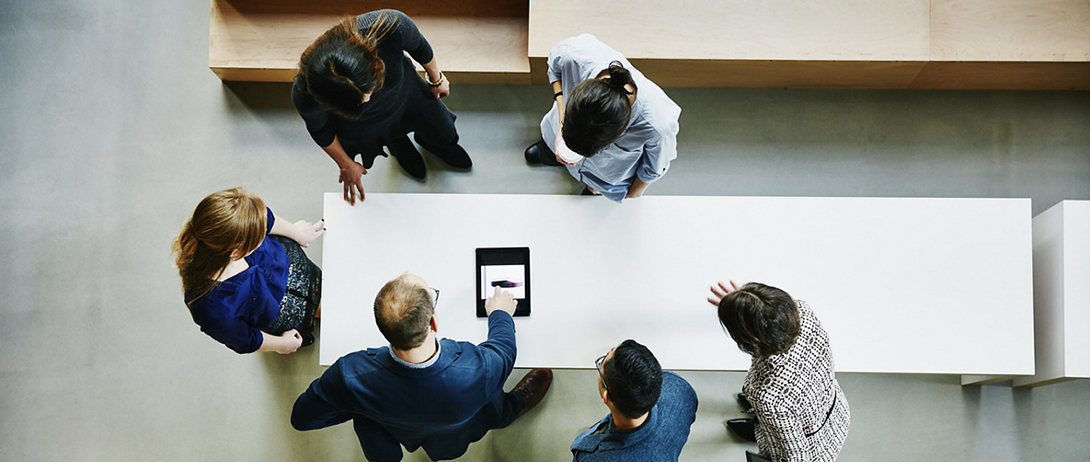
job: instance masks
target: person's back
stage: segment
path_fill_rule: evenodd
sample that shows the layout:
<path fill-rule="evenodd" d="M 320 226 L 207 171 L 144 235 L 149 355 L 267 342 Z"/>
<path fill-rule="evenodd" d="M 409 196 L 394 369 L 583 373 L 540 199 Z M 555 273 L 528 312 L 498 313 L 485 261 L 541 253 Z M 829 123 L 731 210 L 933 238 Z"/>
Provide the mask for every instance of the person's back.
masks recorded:
<path fill-rule="evenodd" d="M 670 372 L 662 372 L 649 350 L 632 340 L 627 340 L 599 361 L 600 378 L 599 387 L 605 404 L 610 411 L 608 415 L 576 437 L 571 446 L 574 461 L 584 462 L 635 461 L 677 461 L 689 435 L 691 426 L 696 418 L 698 399 L 694 390 L 682 377 Z M 636 350 L 634 354 L 625 350 Z"/>
<path fill-rule="evenodd" d="M 446 339 L 439 340 L 439 352 L 434 362 L 422 368 L 408 365 L 395 356 L 388 347 L 373 348 L 348 354 L 336 361 L 308 391 L 341 409 L 350 409 L 380 425 L 411 452 L 419 447 L 432 436 L 456 432 L 459 427 L 481 412 L 489 412 L 483 408 L 503 394 L 502 386 L 513 365 L 515 357 L 514 335 L 509 340 L 491 341 L 478 345 Z M 510 319 L 497 315 L 491 323 L 513 323 Z"/>
<path fill-rule="evenodd" d="M 375 322 L 391 346 L 354 352 L 339 359 L 296 400 L 291 417 L 292 426 L 299 430 L 319 429 L 351 420 L 365 456 L 372 462 L 402 460 L 402 447 L 411 452 L 422 447 L 432 460 L 454 459 L 465 453 L 469 444 L 480 439 L 489 430 L 506 426 L 540 401 L 551 383 L 551 371 L 538 369 L 528 373 L 511 392 L 504 393 L 502 388 L 514 365 L 516 349 L 513 313 L 516 304 L 510 294 L 499 290 L 485 304 L 488 312 L 488 340 L 479 345 L 438 338 L 435 309 L 440 294 L 418 276 L 406 274 L 387 283 L 375 298 Z"/>
<path fill-rule="evenodd" d="M 768 356 L 755 356 L 743 387 L 760 423 L 755 432 L 761 452 L 775 460 L 797 460 L 790 455 L 806 454 L 802 460 L 835 460 L 848 431 L 849 419 L 847 402 L 835 377 L 833 361 L 828 336 L 814 314 L 805 302 L 797 301 L 799 316 L 799 332 L 795 343 L 784 353 Z"/>

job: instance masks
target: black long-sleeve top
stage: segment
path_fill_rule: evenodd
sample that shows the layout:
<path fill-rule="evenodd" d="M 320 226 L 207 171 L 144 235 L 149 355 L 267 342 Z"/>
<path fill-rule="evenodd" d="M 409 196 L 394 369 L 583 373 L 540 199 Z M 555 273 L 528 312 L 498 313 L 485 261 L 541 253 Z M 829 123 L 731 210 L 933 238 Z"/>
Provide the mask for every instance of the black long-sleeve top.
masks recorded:
<path fill-rule="evenodd" d="M 365 107 L 362 117 L 357 120 L 347 120 L 338 116 L 321 105 L 306 91 L 301 74 L 296 75 L 292 89 L 292 101 L 305 122 L 307 129 L 316 143 L 323 147 L 329 146 L 337 135 L 352 138 L 353 126 L 365 126 L 377 118 L 394 112 L 405 102 L 404 91 L 412 91 L 413 85 L 403 85 L 406 77 L 419 78 L 405 74 L 413 72 L 412 67 L 404 65 L 404 53 L 408 52 L 413 59 L 422 64 L 430 62 L 434 57 L 433 50 L 416 25 L 408 16 L 398 10 L 384 9 L 361 14 L 358 19 L 361 34 L 365 34 L 381 15 L 386 15 L 388 21 L 393 20 L 393 25 L 387 35 L 381 39 L 377 47 L 379 56 L 385 62 L 385 74 L 383 87 L 372 94 Z"/>

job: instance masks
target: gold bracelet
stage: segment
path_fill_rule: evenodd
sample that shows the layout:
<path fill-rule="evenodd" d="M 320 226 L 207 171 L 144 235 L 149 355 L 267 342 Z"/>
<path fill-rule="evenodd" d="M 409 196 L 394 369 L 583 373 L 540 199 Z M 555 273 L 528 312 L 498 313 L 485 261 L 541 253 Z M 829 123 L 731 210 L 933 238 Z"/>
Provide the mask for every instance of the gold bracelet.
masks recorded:
<path fill-rule="evenodd" d="M 426 71 L 425 74 L 424 80 L 432 87 L 438 87 L 442 85 L 444 77 L 444 76 L 441 70 L 440 73 L 439 77 L 436 82 L 432 82 L 429 78 L 429 77 Z"/>

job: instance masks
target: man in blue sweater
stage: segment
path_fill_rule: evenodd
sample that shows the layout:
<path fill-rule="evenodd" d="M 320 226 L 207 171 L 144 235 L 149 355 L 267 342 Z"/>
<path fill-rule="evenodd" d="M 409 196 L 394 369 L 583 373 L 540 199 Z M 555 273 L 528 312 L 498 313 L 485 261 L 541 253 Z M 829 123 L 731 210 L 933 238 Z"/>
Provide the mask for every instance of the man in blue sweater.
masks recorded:
<path fill-rule="evenodd" d="M 431 288 L 423 278 L 407 273 L 387 283 L 376 296 L 374 308 L 377 325 L 391 346 L 354 352 L 339 359 L 296 400 L 290 421 L 297 430 L 319 429 L 352 420 L 365 456 L 371 462 L 401 461 L 403 453 L 401 446 L 411 453 L 421 446 L 432 460 L 454 459 L 464 454 L 469 444 L 482 438 L 488 430 L 505 427 L 541 401 L 552 381 L 552 370 L 538 368 L 530 372 L 507 394 L 502 389 L 517 357 L 513 315 L 516 303 L 511 294 L 498 288 L 486 304 L 488 315 L 488 340 L 479 345 L 438 338 L 435 310 L 440 291 Z"/>
<path fill-rule="evenodd" d="M 695 420 L 698 400 L 694 390 L 682 377 L 670 372 L 663 372 L 656 358 L 646 347 L 633 340 L 626 340 L 596 361 L 599 375 L 598 390 L 603 402 L 610 412 L 604 418 L 577 436 L 570 447 L 574 461 L 677 461 Z"/>

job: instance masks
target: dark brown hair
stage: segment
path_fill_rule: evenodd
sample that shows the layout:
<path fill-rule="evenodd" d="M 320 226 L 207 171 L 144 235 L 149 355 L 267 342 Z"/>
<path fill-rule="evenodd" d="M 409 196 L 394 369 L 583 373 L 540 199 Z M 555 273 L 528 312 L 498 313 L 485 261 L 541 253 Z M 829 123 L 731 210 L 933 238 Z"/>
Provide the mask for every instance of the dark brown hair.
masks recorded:
<path fill-rule="evenodd" d="M 187 295 L 187 305 L 214 289 L 217 283 L 216 279 L 231 260 L 231 253 L 236 250 L 247 253 L 257 248 L 265 238 L 267 214 L 265 204 L 258 196 L 250 194 L 240 187 L 211 193 L 199 203 L 180 234 L 173 243 L 172 249 L 176 256 L 176 265 L 182 279 L 183 290 L 194 293 Z"/>
<path fill-rule="evenodd" d="M 786 352 L 795 342 L 800 330 L 800 316 L 796 303 L 788 293 L 778 288 L 759 283 L 750 283 L 722 298 L 718 306 L 718 315 L 720 322 L 742 351 L 755 356 L 768 356 Z"/>
<path fill-rule="evenodd" d="M 411 283 L 408 279 L 408 275 L 403 275 L 388 282 L 381 288 L 374 301 L 374 311 L 376 322 L 380 331 L 394 349 L 409 350 L 422 345 L 427 336 L 431 318 L 434 313 L 434 301 L 430 290 Z"/>
<path fill-rule="evenodd" d="M 614 60 L 607 69 L 608 77 L 601 79 L 588 79 L 576 85 L 571 92 L 565 108 L 565 118 L 562 128 L 562 136 L 566 145 L 575 152 L 586 157 L 591 157 L 622 136 L 627 128 L 631 118 L 632 104 L 628 98 L 631 93 L 624 86 L 629 85 L 636 86 L 629 71 L 622 66 L 620 62 Z"/>
<path fill-rule="evenodd" d="M 363 95 L 382 89 L 385 75 L 385 64 L 378 54 L 377 46 L 396 24 L 386 12 L 379 14 L 365 34 L 361 34 L 358 17 L 348 17 L 324 33 L 301 54 L 299 67 L 304 88 L 319 104 L 343 118 L 358 119 L 364 110 Z"/>

